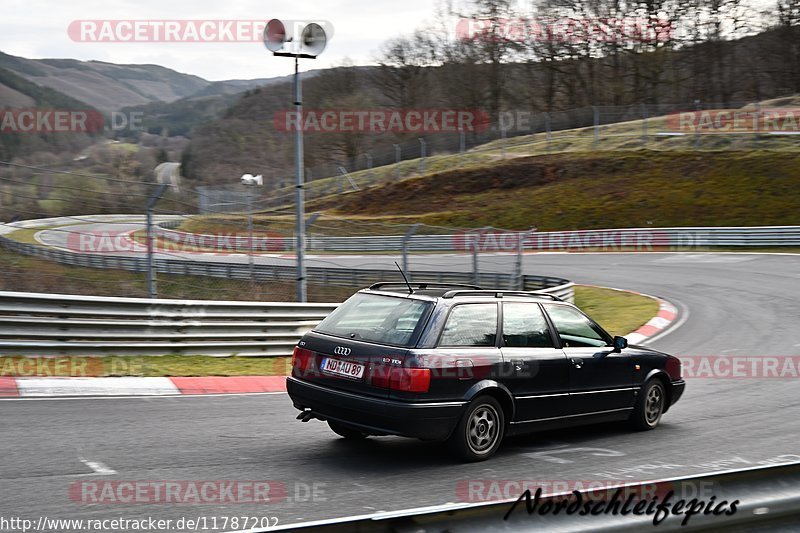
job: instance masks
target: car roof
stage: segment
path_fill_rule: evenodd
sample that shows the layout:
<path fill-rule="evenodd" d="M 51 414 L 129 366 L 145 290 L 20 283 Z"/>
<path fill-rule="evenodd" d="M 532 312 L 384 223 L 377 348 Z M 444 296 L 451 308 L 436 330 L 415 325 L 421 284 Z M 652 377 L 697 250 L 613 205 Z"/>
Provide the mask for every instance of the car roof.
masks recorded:
<path fill-rule="evenodd" d="M 402 295 L 411 298 L 419 297 L 426 300 L 466 298 L 480 300 L 487 298 L 499 298 L 512 297 L 516 299 L 530 299 L 562 302 L 561 298 L 552 294 L 533 291 L 526 291 L 495 289 L 486 289 L 473 285 L 451 284 L 432 282 L 416 282 L 408 284 L 390 282 L 392 283 L 377 283 L 358 292 L 383 294 L 394 296 Z"/>

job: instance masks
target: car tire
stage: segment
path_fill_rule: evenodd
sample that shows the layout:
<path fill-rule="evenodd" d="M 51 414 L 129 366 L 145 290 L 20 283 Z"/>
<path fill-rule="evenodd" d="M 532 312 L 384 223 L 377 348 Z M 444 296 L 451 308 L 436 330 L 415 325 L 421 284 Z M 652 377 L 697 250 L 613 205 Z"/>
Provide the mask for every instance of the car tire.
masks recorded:
<path fill-rule="evenodd" d="M 338 423 L 333 421 L 328 420 L 328 424 L 331 430 L 338 435 L 346 439 L 351 440 L 361 440 L 367 437 L 367 434 L 361 432 L 355 429 Z"/>
<path fill-rule="evenodd" d="M 468 406 L 447 443 L 459 458 L 467 462 L 474 462 L 486 460 L 493 456 L 501 444 L 505 430 L 505 422 L 503 409 L 497 400 L 492 397 L 483 395 L 473 400 Z"/>
<path fill-rule="evenodd" d="M 651 379 L 645 383 L 642 389 L 633 412 L 630 417 L 629 421 L 634 428 L 641 430 L 653 430 L 658 424 L 664 411 L 666 399 L 666 391 L 663 382 L 658 379 Z"/>

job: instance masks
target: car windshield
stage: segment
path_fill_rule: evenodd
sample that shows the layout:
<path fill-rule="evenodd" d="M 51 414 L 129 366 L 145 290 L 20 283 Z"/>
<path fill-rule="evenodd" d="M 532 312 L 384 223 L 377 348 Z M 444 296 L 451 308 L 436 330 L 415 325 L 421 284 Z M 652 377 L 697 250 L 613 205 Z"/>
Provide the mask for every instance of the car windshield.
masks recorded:
<path fill-rule="evenodd" d="M 404 347 L 412 346 L 418 336 L 420 323 L 432 306 L 431 302 L 413 299 L 362 293 L 358 293 L 350 298 L 327 317 L 316 327 L 315 331 L 331 335 L 365 341 Z"/>

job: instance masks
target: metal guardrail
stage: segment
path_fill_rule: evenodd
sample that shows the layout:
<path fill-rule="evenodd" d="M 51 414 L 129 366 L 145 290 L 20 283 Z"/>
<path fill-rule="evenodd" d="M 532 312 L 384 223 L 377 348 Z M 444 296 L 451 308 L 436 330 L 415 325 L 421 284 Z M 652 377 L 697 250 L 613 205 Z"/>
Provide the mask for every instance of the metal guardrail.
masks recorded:
<path fill-rule="evenodd" d="M 227 356 L 288 356 L 304 333 L 311 329 L 338 305 L 334 303 L 275 303 L 125 298 L 10 292 L 0 292 L 0 355 L 40 356 L 55 355 L 156 355 L 173 354 Z M 573 283 L 567 282 L 542 291 L 573 300 Z"/>
<path fill-rule="evenodd" d="M 15 241 L 0 234 L 0 247 L 19 253 L 39 257 L 69 265 L 106 269 L 117 269 L 140 272 L 147 271 L 147 259 L 143 257 L 82 253 L 78 253 Z M 156 259 L 155 264 L 157 272 L 162 274 L 202 276 L 244 280 L 251 280 L 250 265 L 209 261 L 170 259 Z M 309 282 L 337 286 L 360 288 L 382 281 L 398 281 L 397 270 L 361 269 L 322 267 L 307 267 L 307 278 Z M 573 289 L 569 280 L 548 276 L 524 275 L 520 277 L 523 290 L 546 290 L 568 301 L 573 301 Z M 294 281 L 296 277 L 295 266 L 256 264 L 253 269 L 256 282 L 285 281 Z M 434 281 L 442 283 L 471 283 L 476 282 L 471 272 L 448 272 L 414 271 L 414 281 Z M 503 273 L 481 272 L 478 282 L 488 288 L 517 288 L 518 277 L 512 274 Z"/>
<path fill-rule="evenodd" d="M 308 251 L 364 252 L 369 251 L 397 251 L 406 246 L 408 251 L 471 251 L 475 245 L 479 251 L 516 251 L 521 238 L 523 250 L 572 250 L 630 248 L 642 250 L 664 248 L 788 246 L 800 246 L 800 226 L 766 226 L 762 227 L 689 227 L 667 228 L 630 228 L 550 232 L 513 232 L 500 230 L 472 231 L 447 235 L 433 235 L 415 234 L 409 237 L 398 235 L 337 237 L 308 235 L 307 240 Z M 176 220 L 157 224 L 156 234 L 161 238 L 176 243 L 247 251 L 249 244 L 249 237 L 241 234 L 226 236 L 187 233 L 172 229 L 181 223 Z M 264 245 L 275 251 L 290 251 L 295 243 L 292 237 L 268 237 Z"/>
<path fill-rule="evenodd" d="M 222 301 L 120 298 L 12 292 L 0 292 L 0 354 L 7 355 L 152 355 L 176 354 L 228 356 L 289 356 L 299 338 L 339 305 L 332 303 L 269 303 Z"/>
<path fill-rule="evenodd" d="M 663 502 L 670 491 L 675 491 L 666 513 L 659 512 L 659 524 L 655 526 L 655 513 L 614 512 L 586 513 L 561 511 L 555 514 L 559 500 L 571 497 L 570 504 L 576 500 L 574 493 L 561 493 L 541 496 L 534 511 L 528 514 L 524 500 L 506 517 L 516 500 L 484 504 L 448 504 L 435 507 L 289 525 L 270 529 L 253 529 L 243 533 L 257 533 L 280 530 L 294 530 L 319 533 L 336 532 L 344 530 L 365 533 L 408 531 L 425 532 L 444 531 L 462 533 L 502 531 L 579 531 L 583 532 L 626 531 L 765 531 L 769 530 L 794 531 L 800 521 L 800 463 L 788 463 L 655 481 L 623 484 L 621 503 L 630 493 L 635 495 L 634 501 Z M 618 487 L 579 491 L 583 503 L 609 502 Z M 686 506 L 702 501 L 705 505 L 682 525 L 687 513 Z M 736 512 L 728 514 L 724 512 L 732 509 L 731 502 L 736 502 Z M 704 512 L 710 501 L 712 512 Z M 679 500 L 686 502 L 676 511 Z M 716 514 L 712 510 L 724 510 Z"/>

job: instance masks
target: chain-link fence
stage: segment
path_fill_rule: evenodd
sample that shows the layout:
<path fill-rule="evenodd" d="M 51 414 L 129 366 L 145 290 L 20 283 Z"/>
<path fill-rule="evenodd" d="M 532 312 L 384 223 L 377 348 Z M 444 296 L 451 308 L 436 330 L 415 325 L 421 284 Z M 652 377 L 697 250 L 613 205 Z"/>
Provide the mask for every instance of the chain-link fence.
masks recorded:
<path fill-rule="evenodd" d="M 349 160 L 306 168 L 306 199 L 312 199 L 394 181 L 411 176 L 515 157 L 574 152 L 614 150 L 685 150 L 716 151 L 754 149 L 797 150 L 800 137 L 800 99 L 791 97 L 760 103 L 745 102 L 717 103 L 692 102 L 673 104 L 642 104 L 626 106 L 592 106 L 548 113 L 525 109 L 501 111 L 499 118 L 486 130 L 455 133 L 440 133 L 411 138 L 388 147 L 358 154 Z M 291 202 L 294 194 L 294 176 L 290 174 L 278 178 L 278 188 L 265 192 L 256 191 L 256 206 L 275 207 Z M 242 193 L 234 186 L 212 188 L 215 195 L 229 190 L 229 196 L 213 205 L 204 202 L 201 213 L 230 212 L 229 206 Z"/>

